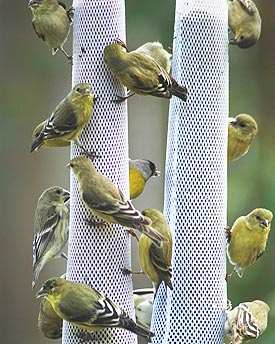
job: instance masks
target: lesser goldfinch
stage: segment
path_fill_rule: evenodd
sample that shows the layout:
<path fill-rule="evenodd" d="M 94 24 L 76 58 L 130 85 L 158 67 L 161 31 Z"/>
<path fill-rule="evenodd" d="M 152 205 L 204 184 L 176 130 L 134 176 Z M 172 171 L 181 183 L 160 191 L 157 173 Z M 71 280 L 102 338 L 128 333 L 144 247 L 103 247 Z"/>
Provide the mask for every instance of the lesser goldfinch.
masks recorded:
<path fill-rule="evenodd" d="M 154 59 L 162 68 L 164 68 L 167 73 L 170 74 L 171 70 L 171 64 L 172 56 L 168 51 L 163 48 L 163 46 L 160 42 L 156 41 L 154 42 L 148 42 L 136 49 L 135 52 L 142 53 L 147 55 Z"/>
<path fill-rule="evenodd" d="M 129 53 L 125 44 L 121 41 L 117 41 L 105 47 L 104 52 L 104 59 L 106 64 L 114 75 L 129 90 L 134 94 L 145 95 L 150 95 L 169 99 L 174 95 L 185 101 L 187 100 L 187 88 L 179 85 L 166 71 L 163 67 L 148 55 L 134 51 Z M 127 98 L 120 97 L 122 101 Z"/>
<path fill-rule="evenodd" d="M 78 180 L 81 197 L 86 207 L 95 215 L 107 222 L 119 224 L 128 228 L 136 229 L 151 238 L 157 245 L 161 246 L 163 238 L 157 231 L 150 227 L 151 223 L 150 219 L 146 218 L 137 210 L 134 207 L 130 201 L 126 199 L 120 189 L 109 179 L 98 172 L 92 162 L 86 157 L 80 156 L 71 160 L 69 164 Z"/>
<path fill-rule="evenodd" d="M 150 329 L 152 313 L 153 308 L 154 296 L 154 289 L 150 288 L 145 288 L 147 289 L 138 289 L 133 291 L 135 309 L 136 321 L 143 326 L 149 329 Z"/>
<path fill-rule="evenodd" d="M 67 39 L 69 34 L 70 28 L 73 18 L 73 8 L 67 9 L 65 4 L 63 2 L 55 0 L 30 0 L 27 6 L 31 9 L 33 18 L 32 21 L 33 27 L 38 37 L 44 41 L 49 46 L 51 50 L 53 55 L 55 55 L 57 51 L 61 51 L 65 55 L 67 59 L 72 60 L 72 57 L 67 54 L 63 47 Z"/>
<path fill-rule="evenodd" d="M 233 118 L 229 118 L 228 129 L 228 160 L 231 161 L 237 160 L 246 154 L 249 150 L 250 146 L 252 142 L 256 136 L 258 131 L 258 127 L 256 122 L 250 115 L 246 114 L 240 114 Z"/>
<path fill-rule="evenodd" d="M 34 287 L 37 279 L 38 279 L 40 272 L 49 261 L 62 255 L 62 251 L 67 242 L 69 233 L 69 209 L 65 203 L 69 200 L 70 195 L 68 191 L 60 187 L 51 187 L 43 192 L 38 201 L 35 213 L 33 248 L 33 287 Z"/>
<path fill-rule="evenodd" d="M 83 329 L 91 332 L 100 330 L 106 328 L 123 328 L 138 335 L 150 340 L 150 339 L 154 334 L 146 329 L 137 324 L 119 307 L 97 290 L 81 283 L 76 283 L 59 278 L 52 278 L 45 282 L 43 286 L 37 294 L 37 297 L 46 297 L 51 304 L 55 312 L 63 319 Z"/>
<path fill-rule="evenodd" d="M 165 239 L 161 247 L 155 245 L 155 243 L 147 236 L 142 233 L 138 241 L 139 255 L 139 259 L 142 271 L 144 272 L 153 283 L 155 287 L 157 293 L 158 288 L 162 281 L 164 281 L 166 286 L 168 286 L 172 291 L 172 284 L 171 280 L 172 274 L 171 270 L 172 248 L 172 237 L 170 229 L 168 224 L 164 216 L 161 212 L 156 209 L 148 208 L 141 213 L 152 221 L 151 227 L 157 232 L 161 234 Z"/>
<path fill-rule="evenodd" d="M 255 4 L 252 0 L 228 0 L 228 14 L 229 26 L 235 38 L 229 42 L 232 44 L 238 45 L 241 48 L 248 48 L 252 46 L 259 40 L 261 32 L 261 17 L 259 12 Z"/>
<path fill-rule="evenodd" d="M 40 305 L 40 309 L 38 317 L 38 327 L 45 337 L 51 339 L 58 339 L 62 337 L 62 335 L 63 319 L 59 317 L 48 300 L 46 298 L 42 298 Z"/>
<path fill-rule="evenodd" d="M 258 259 L 265 251 L 268 238 L 271 227 L 271 223 L 273 216 L 272 212 L 268 210 L 260 208 L 252 210 L 248 215 L 239 217 L 234 223 L 228 234 L 229 236 L 229 242 L 227 250 L 228 257 L 232 265 L 234 265 L 234 269 L 240 277 L 242 277 L 245 269 L 255 263 Z"/>
<path fill-rule="evenodd" d="M 42 123 L 37 126 L 34 130 L 33 137 L 35 137 L 32 143 L 31 152 L 38 150 L 41 146 L 56 147 L 65 146 L 65 142 L 69 143 L 72 142 L 78 146 L 87 154 L 95 157 L 95 152 L 89 152 L 79 143 L 79 137 L 82 131 L 91 119 L 95 97 L 91 90 L 91 85 L 87 83 L 80 83 L 75 86 L 65 99 L 60 102 L 51 115 L 48 120 L 44 122 L 45 124 L 42 130 L 41 129 Z M 40 129 L 40 134 L 38 136 L 37 133 Z"/>
<path fill-rule="evenodd" d="M 254 300 L 256 301 L 242 303 L 240 304 L 232 310 L 226 311 L 227 318 L 225 324 L 225 339 L 226 343 L 239 344 L 248 341 L 252 339 L 257 339 L 265 330 L 267 326 L 268 320 L 268 314 L 270 310 L 269 306 L 265 302 L 258 300 Z"/>
<path fill-rule="evenodd" d="M 140 196 L 144 190 L 146 184 L 148 180 L 152 177 L 158 176 L 160 174 L 156 167 L 156 166 L 152 161 L 148 160 L 141 159 L 131 160 L 130 158 L 129 163 L 129 179 L 130 195 L 130 199 L 134 199 Z"/>

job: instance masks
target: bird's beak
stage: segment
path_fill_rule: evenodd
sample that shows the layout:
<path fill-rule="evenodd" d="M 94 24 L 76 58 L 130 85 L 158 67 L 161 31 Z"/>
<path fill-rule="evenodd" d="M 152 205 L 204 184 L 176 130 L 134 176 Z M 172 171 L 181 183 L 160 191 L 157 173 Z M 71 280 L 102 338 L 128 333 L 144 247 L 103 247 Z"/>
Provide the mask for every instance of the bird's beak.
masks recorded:
<path fill-rule="evenodd" d="M 230 122 L 230 126 L 231 124 L 234 128 L 237 124 L 237 120 L 235 119 L 231 121 Z"/>
<path fill-rule="evenodd" d="M 157 177 L 160 176 L 161 172 L 157 170 L 153 173 L 153 177 Z"/>
<path fill-rule="evenodd" d="M 36 296 L 37 300 L 38 299 L 47 295 L 47 293 L 44 288 L 43 286 L 37 293 Z"/>
<path fill-rule="evenodd" d="M 265 219 L 266 220 L 262 220 L 260 223 L 262 226 L 263 227 L 267 228 L 269 225 L 269 221 Z"/>
<path fill-rule="evenodd" d="M 229 40 L 229 44 L 232 45 L 238 45 L 238 43 L 236 39 L 233 38 Z"/>
<path fill-rule="evenodd" d="M 69 162 L 66 166 L 67 168 L 71 168 L 71 163 Z"/>
<path fill-rule="evenodd" d="M 28 5 L 29 8 L 33 7 L 37 7 L 39 5 L 39 1 L 37 0 L 29 0 Z"/>

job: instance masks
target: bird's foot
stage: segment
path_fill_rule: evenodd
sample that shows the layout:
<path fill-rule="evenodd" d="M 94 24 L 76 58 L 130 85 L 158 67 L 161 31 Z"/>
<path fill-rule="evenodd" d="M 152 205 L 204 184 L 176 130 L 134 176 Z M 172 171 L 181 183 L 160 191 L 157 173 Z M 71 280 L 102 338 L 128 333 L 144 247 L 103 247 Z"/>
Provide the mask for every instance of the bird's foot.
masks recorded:
<path fill-rule="evenodd" d="M 68 259 L 67 255 L 63 252 L 61 253 L 61 257 L 65 259 L 65 260 L 69 260 Z"/>
<path fill-rule="evenodd" d="M 116 97 L 117 98 L 113 100 L 113 102 L 119 104 L 123 102 L 134 95 L 136 94 L 132 92 L 128 92 L 126 96 L 121 96 L 117 95 Z"/>
<path fill-rule="evenodd" d="M 230 243 L 231 239 L 231 226 L 226 226 L 225 228 L 226 238 L 228 243 Z"/>
<path fill-rule="evenodd" d="M 128 276 L 132 274 L 132 271 L 131 270 L 124 267 L 124 268 L 121 269 L 122 273 L 124 276 Z"/>
<path fill-rule="evenodd" d="M 86 49 L 85 48 L 81 46 L 80 51 L 81 49 L 81 54 L 80 54 L 77 56 L 81 59 L 83 56 L 84 55 L 86 54 Z"/>
<path fill-rule="evenodd" d="M 82 343 L 85 343 L 90 341 L 94 341 L 98 340 L 97 336 L 95 334 L 86 332 L 78 332 L 76 336 L 80 339 Z"/>
<path fill-rule="evenodd" d="M 229 280 L 232 276 L 233 275 L 235 270 L 234 270 L 230 273 L 226 273 L 226 276 L 225 279 L 227 283 Z"/>
<path fill-rule="evenodd" d="M 90 219 L 85 219 L 84 221 L 86 225 L 90 226 L 91 227 L 100 227 L 106 225 L 106 222 L 102 221 L 98 221 Z"/>
<path fill-rule="evenodd" d="M 137 242 L 139 242 L 139 238 L 133 229 L 126 229 L 127 232 L 137 240 Z"/>
<path fill-rule="evenodd" d="M 95 152 L 93 151 L 90 152 L 85 149 L 82 147 L 80 147 L 83 151 L 86 156 L 93 162 L 95 159 L 99 159 L 102 157 Z"/>

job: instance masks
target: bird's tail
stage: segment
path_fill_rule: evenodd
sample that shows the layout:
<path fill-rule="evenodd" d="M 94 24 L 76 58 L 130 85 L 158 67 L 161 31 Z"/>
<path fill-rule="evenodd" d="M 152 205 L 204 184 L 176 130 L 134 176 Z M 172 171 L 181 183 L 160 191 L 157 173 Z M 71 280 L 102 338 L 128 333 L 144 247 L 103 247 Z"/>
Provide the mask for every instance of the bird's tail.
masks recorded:
<path fill-rule="evenodd" d="M 170 90 L 171 94 L 181 99 L 186 103 L 187 97 L 188 92 L 186 87 L 182 86 L 180 86 L 173 78 L 172 80 L 172 85 Z"/>
<path fill-rule="evenodd" d="M 140 230 L 140 232 L 148 237 L 160 248 L 163 246 L 163 242 L 167 240 L 159 233 L 153 228 L 149 225 L 142 225 L 138 228 L 136 229 Z"/>
<path fill-rule="evenodd" d="M 38 137 L 33 140 L 31 147 L 31 152 L 32 152 L 39 149 L 43 143 L 43 135 L 39 135 Z"/>
<path fill-rule="evenodd" d="M 128 316 L 124 313 L 120 316 L 120 327 L 125 329 L 137 335 L 145 338 L 150 342 L 152 337 L 154 336 L 154 333 L 151 332 L 147 329 L 137 324 Z"/>

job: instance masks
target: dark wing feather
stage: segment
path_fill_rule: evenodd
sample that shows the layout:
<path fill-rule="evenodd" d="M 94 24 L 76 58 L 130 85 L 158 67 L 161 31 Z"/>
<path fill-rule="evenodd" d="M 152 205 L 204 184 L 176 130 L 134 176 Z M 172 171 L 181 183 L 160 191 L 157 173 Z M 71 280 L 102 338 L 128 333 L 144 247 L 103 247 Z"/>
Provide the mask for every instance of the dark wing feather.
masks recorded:
<path fill-rule="evenodd" d="M 60 221 L 60 217 L 56 211 L 54 206 L 47 209 L 47 214 L 39 214 L 37 220 L 37 224 L 35 227 L 40 230 L 35 233 L 33 241 L 33 267 L 39 262 L 41 258 L 44 254 L 48 247 L 48 245 L 52 238 L 54 234 L 55 229 Z"/>
<path fill-rule="evenodd" d="M 71 104 L 65 99 L 58 106 L 47 122 L 41 133 L 43 135 L 43 139 L 49 139 L 62 136 L 72 132 L 73 130 L 77 129 L 77 118 L 75 114 L 74 110 Z"/>
<path fill-rule="evenodd" d="M 33 28 L 37 36 L 44 41 L 45 41 L 45 37 L 41 32 L 40 33 L 36 27 L 35 21 L 33 19 L 32 24 Z"/>
<path fill-rule="evenodd" d="M 151 261 L 153 265 L 158 272 L 161 280 L 165 281 L 168 285 L 170 282 L 170 280 L 172 276 L 171 270 L 171 266 L 166 264 L 165 258 L 164 255 L 163 248 L 164 247 L 160 248 L 152 244 L 150 248 L 150 255 Z"/>
<path fill-rule="evenodd" d="M 249 15 L 254 15 L 257 10 L 257 8 L 253 1 L 249 0 L 238 0 L 241 5 L 244 9 Z"/>

